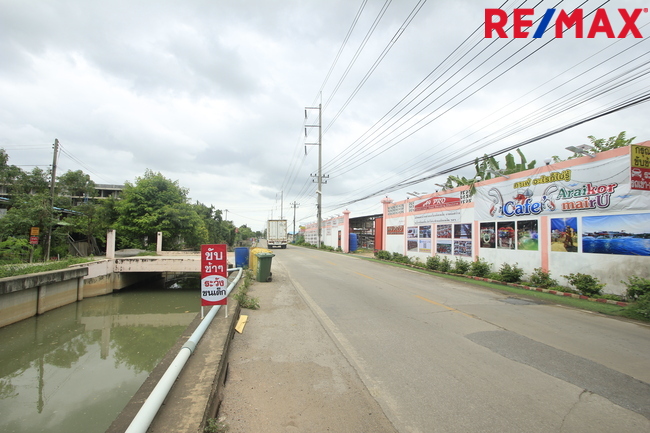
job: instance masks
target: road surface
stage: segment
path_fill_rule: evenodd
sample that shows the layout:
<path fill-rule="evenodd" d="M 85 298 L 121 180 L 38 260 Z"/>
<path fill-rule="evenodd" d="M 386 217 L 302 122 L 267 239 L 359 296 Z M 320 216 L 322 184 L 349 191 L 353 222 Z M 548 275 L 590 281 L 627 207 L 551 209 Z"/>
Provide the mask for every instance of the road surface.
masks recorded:
<path fill-rule="evenodd" d="M 286 276 L 287 294 L 294 290 L 315 316 L 397 431 L 403 433 L 422 432 L 650 432 L 650 326 L 525 299 L 467 284 L 348 256 L 289 246 L 286 250 L 274 250 L 273 271 Z M 293 338 L 285 349 L 299 353 L 308 342 Z M 263 284 L 257 284 L 254 291 L 264 290 Z"/>

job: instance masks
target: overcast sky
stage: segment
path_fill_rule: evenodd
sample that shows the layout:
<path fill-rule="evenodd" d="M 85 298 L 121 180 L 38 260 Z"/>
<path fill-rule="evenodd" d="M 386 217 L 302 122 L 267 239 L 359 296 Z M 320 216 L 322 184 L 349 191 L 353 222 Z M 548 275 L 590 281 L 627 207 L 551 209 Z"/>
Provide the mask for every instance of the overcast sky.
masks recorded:
<path fill-rule="evenodd" d="M 485 8 L 499 8 L 503 2 L 390 0 L 211 0 L 104 0 L 0 0 L 0 145 L 10 156 L 9 162 L 26 170 L 51 164 L 54 138 L 62 144 L 58 173 L 82 169 L 97 183 L 120 184 L 133 182 L 149 168 L 189 189 L 191 199 L 226 210 L 232 222 L 262 231 L 267 218 L 280 216 L 281 191 L 284 199 L 283 217 L 293 220 L 292 202 L 301 203 L 296 213 L 299 225 L 316 221 L 316 187 L 309 175 L 317 172 L 318 147 L 308 144 L 318 141 L 317 128 L 304 126 L 318 124 L 316 109 L 305 122 L 305 108 L 322 104 L 324 174 L 331 175 L 323 189 L 323 217 L 335 216 L 348 208 L 354 217 L 381 212 L 380 198 L 406 199 L 406 192 L 434 192 L 447 175 L 385 193 L 406 179 L 427 177 L 449 167 L 568 126 L 649 92 L 650 14 L 642 10 L 635 23 L 644 38 L 609 39 L 603 33 L 592 39 L 586 37 L 594 15 L 585 18 L 584 38 L 577 38 L 573 29 L 557 40 L 552 28 L 541 38 L 485 38 L 483 27 Z M 529 160 L 572 155 L 564 147 L 588 143 L 587 135 L 606 138 L 625 131 L 638 142 L 650 140 L 649 103 L 645 103 L 587 122 L 521 148 Z M 582 4 L 585 16 L 603 4 L 616 35 L 624 27 L 618 8 L 631 12 L 643 3 L 623 0 L 541 2 L 531 19 L 538 20 L 550 6 L 570 11 Z M 516 4 L 509 1 L 504 8 L 510 13 Z M 471 177 L 473 169 L 456 172 Z M 534 7 L 537 2 L 526 2 L 523 7 Z"/>

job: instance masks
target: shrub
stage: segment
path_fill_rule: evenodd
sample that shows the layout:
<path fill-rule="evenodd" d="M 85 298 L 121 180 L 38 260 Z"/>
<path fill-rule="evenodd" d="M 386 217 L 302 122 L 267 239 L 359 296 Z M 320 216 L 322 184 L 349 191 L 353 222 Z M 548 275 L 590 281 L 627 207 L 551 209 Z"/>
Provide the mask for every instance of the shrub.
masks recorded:
<path fill-rule="evenodd" d="M 500 279 L 501 281 L 509 283 L 515 283 L 520 282 L 522 277 L 524 273 L 523 269 L 519 268 L 516 262 L 513 266 L 508 263 L 503 263 L 499 271 Z"/>
<path fill-rule="evenodd" d="M 381 250 L 375 252 L 375 256 L 377 259 L 384 260 L 391 260 L 391 253 L 387 251 L 383 250 Z"/>
<path fill-rule="evenodd" d="M 411 264 L 411 261 L 409 257 L 395 252 L 396 253 L 392 253 L 392 255 L 391 260 L 398 263 Z"/>
<path fill-rule="evenodd" d="M 484 278 L 488 276 L 491 270 L 491 266 L 488 262 L 481 258 L 477 257 L 476 261 L 472 262 L 470 268 L 470 275 L 479 277 Z"/>
<path fill-rule="evenodd" d="M 455 263 L 455 265 L 453 269 L 453 272 L 457 274 L 467 274 L 471 267 L 471 262 L 461 259 L 457 259 Z"/>
<path fill-rule="evenodd" d="M 450 272 L 452 268 L 452 263 L 450 259 L 448 257 L 444 257 L 440 262 L 438 270 L 442 272 Z"/>
<path fill-rule="evenodd" d="M 418 267 L 420 268 L 424 268 L 424 265 L 419 257 L 416 257 L 414 262 L 413 264 Z"/>
<path fill-rule="evenodd" d="M 650 279 L 647 279 L 636 276 L 632 276 L 628 278 L 628 282 L 621 281 L 627 288 L 626 294 L 626 298 L 630 300 L 635 300 L 639 299 L 642 295 L 650 294 Z"/>
<path fill-rule="evenodd" d="M 26 239 L 20 239 L 13 237 L 9 237 L 7 240 L 0 242 L 0 263 L 7 264 L 21 263 L 23 261 L 28 257 L 30 245 Z"/>
<path fill-rule="evenodd" d="M 531 285 L 538 287 L 544 288 L 548 289 L 549 287 L 558 286 L 558 281 L 550 277 L 550 273 L 545 271 L 541 268 L 535 268 L 533 273 L 531 274 L 530 281 Z"/>
<path fill-rule="evenodd" d="M 222 421 L 214 418 L 209 418 L 206 422 L 204 429 L 204 433 L 224 433 L 229 430 L 229 426 Z"/>
<path fill-rule="evenodd" d="M 435 255 L 437 256 L 429 257 L 427 258 L 426 265 L 427 269 L 432 270 L 438 270 L 440 265 L 441 260 L 441 256 Z"/>
<path fill-rule="evenodd" d="M 498 281 L 503 281 L 502 278 L 501 274 L 497 272 L 489 272 L 486 276 L 488 279 Z"/>
<path fill-rule="evenodd" d="M 629 317 L 645 319 L 646 320 L 650 320 L 650 293 L 646 293 L 639 296 L 636 302 L 629 307 L 626 315 Z"/>
<path fill-rule="evenodd" d="M 575 274 L 572 273 L 568 275 L 563 275 L 563 277 L 567 279 L 569 283 L 574 286 L 579 293 L 583 295 L 592 297 L 601 294 L 603 289 L 606 284 L 600 283 L 599 279 L 590 275 L 579 273 Z"/>
<path fill-rule="evenodd" d="M 234 296 L 234 300 L 235 298 L 241 306 L 243 308 L 255 310 L 260 308 L 259 302 L 259 298 L 255 297 L 250 297 L 248 294 L 249 287 L 251 283 L 253 278 L 253 271 L 249 269 L 244 272 L 244 278 L 239 285 L 238 290 Z"/>

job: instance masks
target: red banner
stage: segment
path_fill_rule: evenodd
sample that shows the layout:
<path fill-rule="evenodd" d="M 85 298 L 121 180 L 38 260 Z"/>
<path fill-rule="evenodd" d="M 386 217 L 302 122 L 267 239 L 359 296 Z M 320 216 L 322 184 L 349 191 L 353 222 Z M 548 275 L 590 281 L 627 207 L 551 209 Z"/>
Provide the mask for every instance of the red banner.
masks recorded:
<path fill-rule="evenodd" d="M 201 245 L 201 306 L 218 305 L 227 305 L 227 299 L 228 274 L 227 269 L 227 244 L 214 244 L 210 245 Z"/>
<path fill-rule="evenodd" d="M 442 208 L 454 206 L 459 206 L 461 203 L 461 199 L 457 197 L 451 197 L 440 196 L 436 197 L 433 197 L 426 200 L 415 205 L 415 211 Z"/>

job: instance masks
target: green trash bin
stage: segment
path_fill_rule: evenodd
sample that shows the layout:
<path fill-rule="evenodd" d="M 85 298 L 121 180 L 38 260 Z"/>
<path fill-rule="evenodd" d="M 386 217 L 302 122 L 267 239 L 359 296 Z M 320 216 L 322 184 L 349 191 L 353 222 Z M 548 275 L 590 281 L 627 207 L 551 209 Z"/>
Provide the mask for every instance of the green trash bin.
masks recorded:
<path fill-rule="evenodd" d="M 271 269 L 272 259 L 275 255 L 271 253 L 257 253 L 256 256 L 258 260 L 257 270 L 256 281 L 261 282 L 266 282 L 271 281 L 271 275 L 272 277 Z"/>

